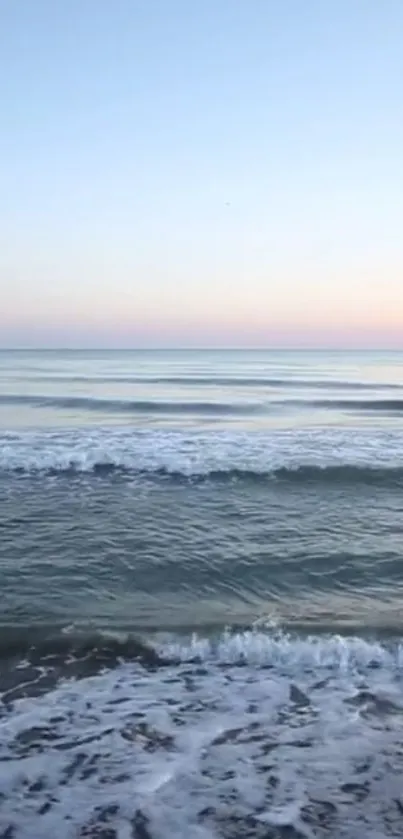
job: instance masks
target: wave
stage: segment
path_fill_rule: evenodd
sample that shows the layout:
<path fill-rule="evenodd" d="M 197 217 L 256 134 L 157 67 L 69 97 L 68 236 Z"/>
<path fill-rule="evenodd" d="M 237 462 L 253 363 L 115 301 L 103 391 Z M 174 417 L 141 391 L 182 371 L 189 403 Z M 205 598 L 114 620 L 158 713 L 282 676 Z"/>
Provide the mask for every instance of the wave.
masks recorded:
<path fill-rule="evenodd" d="M 0 752 L 3 768 L 1 783 L 3 837 L 14 837 L 131 836 L 143 839 L 168 836 L 265 837 L 361 836 L 376 837 L 401 834 L 402 738 L 401 643 L 392 647 L 354 637 L 303 638 L 248 631 L 224 635 L 213 642 L 199 637 L 177 643 L 170 662 L 148 666 L 121 659 L 105 664 L 87 654 L 79 659 L 72 654 L 64 663 L 51 657 L 4 665 Z"/>
<path fill-rule="evenodd" d="M 124 384 L 147 385 L 197 386 L 241 387 L 250 388 L 268 387 L 298 389 L 302 389 L 370 391 L 391 391 L 403 389 L 403 384 L 395 383 L 326 379 L 287 377 L 244 376 L 192 375 L 161 375 L 157 376 L 137 375 L 95 375 L 43 374 L 33 376 L 32 379 L 38 382 L 90 384 Z"/>
<path fill-rule="evenodd" d="M 403 400 L 399 399 L 377 399 L 373 400 L 365 399 L 359 400 L 349 399 L 327 400 L 314 400 L 309 401 L 293 400 L 293 405 L 301 405 L 312 406 L 317 408 L 349 410 L 357 411 L 382 412 L 388 412 L 399 413 L 403 412 Z"/>
<path fill-rule="evenodd" d="M 260 631 L 253 628 L 235 632 L 229 630 L 214 638 L 195 635 L 186 640 L 175 639 L 159 644 L 156 649 L 166 660 L 212 662 L 220 664 L 249 664 L 267 667 L 283 667 L 310 669 L 327 668 L 341 670 L 357 668 L 389 667 L 394 666 L 403 667 L 403 643 L 399 638 L 386 643 L 376 639 L 367 639 L 363 637 L 337 634 L 315 635 L 303 635 L 291 634 L 281 630 Z"/>
<path fill-rule="evenodd" d="M 124 476 L 152 477 L 185 483 L 192 483 L 210 481 L 216 483 L 231 483 L 235 481 L 254 483 L 261 483 L 272 480 L 276 480 L 283 483 L 298 484 L 341 484 L 348 485 L 361 484 L 383 486 L 393 489 L 403 489 L 403 467 L 378 468 L 374 467 L 336 466 L 319 467 L 311 466 L 301 466 L 293 468 L 274 468 L 268 472 L 235 469 L 231 470 L 211 471 L 205 474 L 186 474 L 180 471 L 169 470 L 165 468 L 155 469 L 142 469 L 130 468 L 105 462 L 95 463 L 90 469 L 74 462 L 65 465 L 34 469 L 21 466 L 16 466 L 12 471 L 22 473 L 38 471 L 45 472 L 50 475 L 63 474 L 68 476 L 83 472 L 105 477 L 114 474 Z"/>
<path fill-rule="evenodd" d="M 371 431 L 348 429 L 326 429 L 261 432 L 226 431 L 185 432 L 163 429 L 128 430 L 95 428 L 64 431 L 23 432 L 0 435 L 0 471 L 5 472 L 44 473 L 99 473 L 120 472 L 141 475 L 165 476 L 178 479 L 247 480 L 260 480 L 275 478 L 292 482 L 311 481 L 401 483 L 403 479 L 403 431 Z"/>
<path fill-rule="evenodd" d="M 17 405 L 29 405 L 35 407 L 70 409 L 83 409 L 87 411 L 102 412 L 126 412 L 134 414 L 169 414 L 222 415 L 245 415 L 251 412 L 260 410 L 262 406 L 255 403 L 243 403 L 208 401 L 172 401 L 116 399 L 79 396 L 50 396 L 31 394 L 4 394 L 0 395 L 0 404 Z"/>
<path fill-rule="evenodd" d="M 113 667 L 124 661 L 137 661 L 146 667 L 157 668 L 193 662 L 227 665 L 248 664 L 263 667 L 299 668 L 308 669 L 328 668 L 339 670 L 380 667 L 403 666 L 403 638 L 395 634 L 388 641 L 378 638 L 327 632 L 322 634 L 292 633 L 274 627 L 263 629 L 252 627 L 202 635 L 198 634 L 155 636 L 148 639 L 128 632 L 100 631 L 87 632 L 62 628 L 52 633 L 38 627 L 15 628 L 3 627 L 0 649 L 0 660 L 26 659 L 32 664 L 47 662 L 50 667 L 57 661 L 59 666 L 79 660 L 96 663 L 101 667 Z"/>
<path fill-rule="evenodd" d="M 59 658 L 60 662 L 71 659 L 92 658 L 107 666 L 108 664 L 112 666 L 123 660 L 140 661 L 143 665 L 154 666 L 161 666 L 168 661 L 172 661 L 174 657 L 166 657 L 153 646 L 140 638 L 126 633 L 118 633 L 97 631 L 89 632 L 71 632 L 62 628 L 58 630 L 47 630 L 38 626 L 15 627 L 4 626 L 2 630 L 0 642 L 0 660 L 20 658 L 28 658 L 31 663 L 36 663 L 44 659 Z"/>
<path fill-rule="evenodd" d="M 7 405 L 28 405 L 34 407 L 75 410 L 83 410 L 88 412 L 123 413 L 148 416 L 163 415 L 179 416 L 184 415 L 222 417 L 229 416 L 244 416 L 267 413 L 271 409 L 286 409 L 292 407 L 311 409 L 397 413 L 403 413 L 403 400 L 393 399 L 358 400 L 354 399 L 299 399 L 271 400 L 263 402 L 243 402 L 201 401 L 140 400 L 78 396 L 51 396 L 32 394 L 1 393 L 0 404 Z"/>

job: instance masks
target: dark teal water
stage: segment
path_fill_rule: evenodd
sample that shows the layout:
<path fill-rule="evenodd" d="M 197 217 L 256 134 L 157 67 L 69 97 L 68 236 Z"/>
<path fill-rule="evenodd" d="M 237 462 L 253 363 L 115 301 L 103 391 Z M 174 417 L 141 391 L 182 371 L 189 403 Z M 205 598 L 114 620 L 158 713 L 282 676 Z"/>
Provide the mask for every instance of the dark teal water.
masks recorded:
<path fill-rule="evenodd" d="M 400 627 L 402 602 L 403 362 L 402 354 L 289 352 L 4 352 L 0 354 L 0 451 L 2 623 L 14 628 L 88 623 L 95 628 L 185 628 L 247 624 L 262 618 L 309 624 Z"/>
<path fill-rule="evenodd" d="M 194 836 L 198 839 L 252 837 L 370 836 L 401 835 L 400 810 L 394 801 L 400 795 L 403 693 L 401 689 L 403 577 L 403 353 L 234 351 L 30 352 L 0 352 L 0 678 L 3 700 L 0 736 L 0 835 L 29 839 L 86 835 L 138 839 Z M 389 827 L 381 801 L 389 795 Z"/>

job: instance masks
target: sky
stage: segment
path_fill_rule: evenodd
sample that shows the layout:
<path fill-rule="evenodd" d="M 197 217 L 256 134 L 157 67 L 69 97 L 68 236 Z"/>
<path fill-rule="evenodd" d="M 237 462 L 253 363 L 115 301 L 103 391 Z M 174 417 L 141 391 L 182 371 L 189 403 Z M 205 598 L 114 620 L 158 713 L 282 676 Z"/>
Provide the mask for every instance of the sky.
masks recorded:
<path fill-rule="evenodd" d="M 0 0 L 0 345 L 14 347 L 268 346 L 403 347 L 403 0 L 112 0 Z"/>

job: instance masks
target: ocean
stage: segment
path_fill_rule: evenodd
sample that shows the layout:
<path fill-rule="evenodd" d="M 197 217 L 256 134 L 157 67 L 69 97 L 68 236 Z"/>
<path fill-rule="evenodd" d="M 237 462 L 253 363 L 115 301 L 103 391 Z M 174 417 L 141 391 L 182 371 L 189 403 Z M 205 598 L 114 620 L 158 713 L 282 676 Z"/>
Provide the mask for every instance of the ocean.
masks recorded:
<path fill-rule="evenodd" d="M 304 839 L 335 837 L 379 839 L 403 834 L 403 352 L 235 351 L 4 351 L 0 352 L 0 838 L 5 839 Z"/>

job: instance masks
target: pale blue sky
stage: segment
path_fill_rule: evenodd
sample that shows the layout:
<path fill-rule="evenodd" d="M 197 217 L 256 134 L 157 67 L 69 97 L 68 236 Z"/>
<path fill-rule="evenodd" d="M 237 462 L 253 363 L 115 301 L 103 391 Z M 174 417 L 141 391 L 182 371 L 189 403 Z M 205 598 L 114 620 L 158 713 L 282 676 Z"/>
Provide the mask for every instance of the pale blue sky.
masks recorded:
<path fill-rule="evenodd" d="M 0 75 L 1 97 L 0 166 L 0 345 L 338 345 L 403 345 L 403 0 L 125 0 L 2 0 L 0 7 Z"/>

